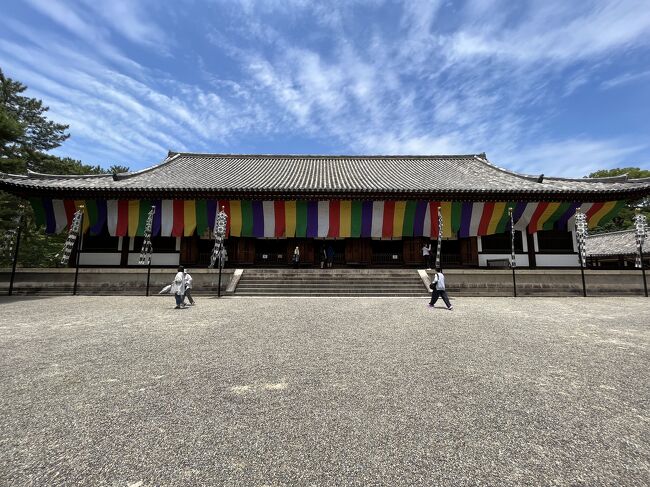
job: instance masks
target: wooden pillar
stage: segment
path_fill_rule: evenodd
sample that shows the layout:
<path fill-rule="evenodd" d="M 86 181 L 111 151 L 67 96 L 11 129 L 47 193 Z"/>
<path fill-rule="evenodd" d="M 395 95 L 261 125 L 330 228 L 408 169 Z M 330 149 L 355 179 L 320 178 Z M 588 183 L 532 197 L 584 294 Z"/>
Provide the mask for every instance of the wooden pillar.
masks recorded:
<path fill-rule="evenodd" d="M 535 249 L 534 238 L 533 234 L 529 233 L 524 229 L 523 234 L 527 240 L 528 251 L 529 267 L 530 269 L 536 268 L 536 260 Z"/>

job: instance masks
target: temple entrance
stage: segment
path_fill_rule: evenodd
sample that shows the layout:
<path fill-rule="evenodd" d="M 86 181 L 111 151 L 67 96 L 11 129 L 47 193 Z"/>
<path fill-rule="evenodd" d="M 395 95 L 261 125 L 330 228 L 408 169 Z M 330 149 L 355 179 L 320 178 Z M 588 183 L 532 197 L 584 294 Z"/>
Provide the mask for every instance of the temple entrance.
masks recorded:
<path fill-rule="evenodd" d="M 371 240 L 372 258 L 371 263 L 378 266 L 395 265 L 399 265 L 403 264 L 403 244 L 402 240 Z"/>

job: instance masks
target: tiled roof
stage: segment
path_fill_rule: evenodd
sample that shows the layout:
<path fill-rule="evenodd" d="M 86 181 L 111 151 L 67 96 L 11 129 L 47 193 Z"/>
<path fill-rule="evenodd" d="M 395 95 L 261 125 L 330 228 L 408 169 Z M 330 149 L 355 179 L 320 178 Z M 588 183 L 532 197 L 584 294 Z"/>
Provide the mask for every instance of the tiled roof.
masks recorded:
<path fill-rule="evenodd" d="M 418 197 L 474 198 L 481 195 L 488 199 L 555 197 L 559 199 L 575 199 L 582 195 L 584 200 L 614 199 L 614 197 L 650 195 L 650 180 L 627 180 L 627 176 L 598 179 L 571 179 L 530 176 L 511 172 L 491 164 L 484 154 L 425 156 L 329 156 L 307 155 L 235 155 L 180 153 L 171 153 L 161 164 L 140 171 L 116 175 L 74 176 L 51 176 L 31 173 L 27 176 L 0 175 L 0 188 L 19 193 L 75 193 L 107 196 L 126 193 L 153 194 L 181 196 L 220 194 L 277 197 L 295 196 L 299 197 L 376 196 L 413 198 Z"/>
<path fill-rule="evenodd" d="M 631 255 L 636 253 L 636 244 L 635 229 L 598 234 L 587 237 L 586 245 L 587 255 L 596 257 L 601 256 L 626 255 Z"/>

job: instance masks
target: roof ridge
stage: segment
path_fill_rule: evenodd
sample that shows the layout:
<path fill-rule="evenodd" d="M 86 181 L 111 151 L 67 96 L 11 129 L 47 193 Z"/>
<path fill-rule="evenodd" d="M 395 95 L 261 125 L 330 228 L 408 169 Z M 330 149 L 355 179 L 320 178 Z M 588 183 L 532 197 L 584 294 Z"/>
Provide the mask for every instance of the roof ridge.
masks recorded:
<path fill-rule="evenodd" d="M 634 232 L 636 231 L 633 227 L 632 229 L 616 230 L 617 231 L 607 232 L 602 232 L 588 235 L 587 238 L 592 238 L 606 236 L 617 234 Z"/>
<path fill-rule="evenodd" d="M 375 155 L 361 154 L 354 155 L 342 154 L 273 154 L 251 153 L 247 154 L 235 153 L 215 153 L 193 152 L 179 152 L 169 151 L 169 155 L 179 156 L 198 156 L 221 157 L 225 158 L 229 157 L 248 158 L 262 157 L 277 158 L 316 158 L 325 159 L 329 158 L 338 159 L 411 159 L 445 158 L 460 159 L 474 158 L 478 154 L 431 154 L 427 155 L 399 154 L 385 155 L 379 154 Z"/>
<path fill-rule="evenodd" d="M 39 179 L 59 179 L 82 178 L 94 178 L 109 177 L 113 176 L 109 173 L 97 174 L 53 174 L 41 173 L 37 172 L 27 169 L 27 175 L 24 176 L 28 178 Z M 16 176 L 21 176 L 19 175 L 13 175 Z"/>
<path fill-rule="evenodd" d="M 475 159 L 493 169 L 495 169 L 504 173 L 525 179 L 529 181 L 538 181 L 541 176 L 535 175 L 531 175 L 520 173 L 500 167 L 493 163 L 489 161 L 485 153 L 473 156 Z"/>
<path fill-rule="evenodd" d="M 180 153 L 176 153 L 173 157 L 171 151 L 168 155 L 162 162 L 140 170 L 131 172 L 117 173 L 112 174 L 113 179 L 117 181 L 118 180 L 128 179 L 128 178 L 143 174 L 168 164 L 172 161 L 180 156 Z"/>

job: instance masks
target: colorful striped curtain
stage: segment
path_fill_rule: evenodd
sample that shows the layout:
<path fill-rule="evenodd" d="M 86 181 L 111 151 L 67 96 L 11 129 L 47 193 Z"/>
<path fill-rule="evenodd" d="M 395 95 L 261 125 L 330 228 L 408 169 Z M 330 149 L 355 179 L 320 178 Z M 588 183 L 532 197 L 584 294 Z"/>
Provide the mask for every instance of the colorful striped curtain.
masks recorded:
<path fill-rule="evenodd" d="M 194 235 L 207 236 L 213 227 L 216 213 L 223 208 L 228 216 L 227 234 L 234 236 L 275 238 L 292 237 L 343 238 L 350 237 L 397 238 L 419 236 L 436 238 L 438 233 L 438 207 L 443 218 L 443 236 L 447 238 L 487 235 L 509 231 L 508 209 L 512 208 L 516 230 L 532 233 L 544 230 L 573 228 L 575 210 L 579 209 L 586 214 L 590 229 L 605 224 L 617 215 L 625 203 L 621 201 L 590 203 L 568 202 L 510 202 L 384 201 L 330 200 L 306 201 L 212 200 L 91 200 L 90 201 L 30 198 L 37 223 L 44 226 L 47 233 L 57 233 L 68 229 L 76 209 L 85 204 L 83 230 L 94 235 L 101 233 L 105 227 L 111 236 L 143 236 L 147 215 L 153 205 L 156 209 L 152 232 L 154 236 L 180 237 Z"/>

